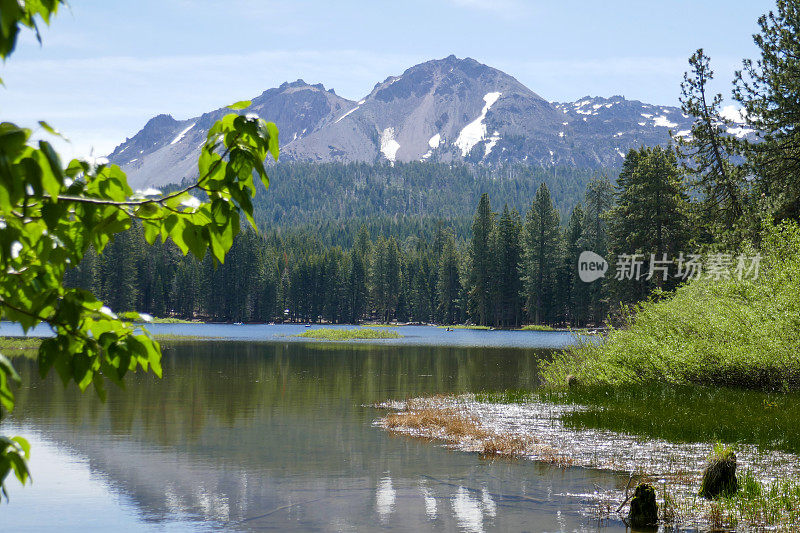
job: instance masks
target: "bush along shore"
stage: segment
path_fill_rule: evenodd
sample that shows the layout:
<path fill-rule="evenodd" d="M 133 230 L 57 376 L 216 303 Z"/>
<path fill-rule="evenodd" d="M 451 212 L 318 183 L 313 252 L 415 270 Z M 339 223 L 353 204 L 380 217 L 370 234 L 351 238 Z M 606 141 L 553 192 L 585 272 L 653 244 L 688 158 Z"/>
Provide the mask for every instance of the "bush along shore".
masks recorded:
<path fill-rule="evenodd" d="M 544 382 L 551 387 L 560 387 L 569 379 L 584 384 L 621 385 L 639 383 L 706 384 L 773 390 L 791 390 L 800 387 L 800 231 L 793 223 L 767 229 L 762 245 L 764 252 L 761 271 L 756 279 L 721 278 L 717 279 L 698 279 L 678 288 L 673 294 L 659 300 L 642 303 L 632 310 L 624 327 L 610 330 L 604 343 L 583 343 L 557 354 L 551 361 L 543 363 L 541 373 Z"/>

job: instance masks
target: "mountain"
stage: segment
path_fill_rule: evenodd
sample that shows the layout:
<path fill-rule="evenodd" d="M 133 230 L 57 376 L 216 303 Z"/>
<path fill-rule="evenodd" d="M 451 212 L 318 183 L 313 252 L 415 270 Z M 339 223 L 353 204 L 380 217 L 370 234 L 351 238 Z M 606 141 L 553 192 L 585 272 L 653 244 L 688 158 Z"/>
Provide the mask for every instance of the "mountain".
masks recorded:
<path fill-rule="evenodd" d="M 462 162 L 490 166 L 506 163 L 583 168 L 618 167 L 629 148 L 668 143 L 670 130 L 679 135 L 688 135 L 692 120 L 675 107 L 652 105 L 615 96 L 608 98 L 586 96 L 575 102 L 549 102 L 508 74 L 468 58 L 451 57 L 425 62 L 378 83 L 368 95 L 356 102 L 342 98 L 320 84 L 312 86 L 300 80 L 263 92 L 246 111 L 275 122 L 280 130 L 281 162 L 398 162 L 421 161 Z M 223 108 L 180 122 L 166 114 L 152 118 L 140 132 L 117 147 L 107 159 L 123 167 L 135 187 L 158 185 L 195 177 L 197 156 L 210 125 L 229 110 Z M 750 132 L 740 127 L 730 133 L 744 136 Z"/>

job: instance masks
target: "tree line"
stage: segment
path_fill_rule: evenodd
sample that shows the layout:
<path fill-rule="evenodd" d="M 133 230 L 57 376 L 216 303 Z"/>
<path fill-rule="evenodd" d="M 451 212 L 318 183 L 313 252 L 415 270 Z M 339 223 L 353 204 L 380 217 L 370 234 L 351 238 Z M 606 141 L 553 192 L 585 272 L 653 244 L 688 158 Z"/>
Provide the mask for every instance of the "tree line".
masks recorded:
<path fill-rule="evenodd" d="M 365 320 L 455 323 L 467 322 L 504 327 L 528 323 L 580 326 L 599 323 L 626 305 L 673 289 L 680 283 L 681 253 L 744 250 L 749 242 L 757 247 L 762 220 L 799 219 L 796 64 L 792 63 L 800 45 L 791 37 L 800 33 L 800 11 L 793 2 L 778 1 L 776 11 L 761 18 L 756 43 L 763 53 L 761 62 L 746 61 L 734 80 L 733 96 L 745 110 L 743 117 L 755 140 L 738 130 L 721 108 L 723 96 L 707 94 L 713 75 L 708 58 L 701 49 L 690 58 L 681 96 L 682 111 L 695 119 L 690 134 L 676 138 L 676 146 L 630 149 L 614 181 L 579 171 L 537 170 L 515 166 L 488 169 L 438 164 L 376 165 L 294 165 L 276 167 L 269 194 L 255 203 L 255 214 L 263 232 L 244 231 L 236 240 L 224 264 L 184 258 L 174 246 L 160 244 L 145 251 L 141 228 L 135 226 L 107 246 L 102 256 L 91 253 L 65 276 L 68 283 L 91 290 L 117 310 L 138 309 L 158 316 L 171 315 L 229 321 L 266 321 L 281 320 L 351 322 Z M 609 260 L 607 275 L 590 283 L 579 280 L 577 258 L 587 249 Z M 635 278 L 615 275 L 621 258 L 640 257 Z M 465 203 L 481 196 L 470 225 Z M 325 189 L 332 194 L 311 196 L 309 191 Z M 496 213 L 489 198 L 504 206 Z"/>

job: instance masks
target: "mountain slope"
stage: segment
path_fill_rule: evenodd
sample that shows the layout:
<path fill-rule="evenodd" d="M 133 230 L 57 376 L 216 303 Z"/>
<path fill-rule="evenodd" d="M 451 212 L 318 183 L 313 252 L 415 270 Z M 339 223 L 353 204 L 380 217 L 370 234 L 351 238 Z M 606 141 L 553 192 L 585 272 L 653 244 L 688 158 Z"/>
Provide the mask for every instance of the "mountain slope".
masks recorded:
<path fill-rule="evenodd" d="M 548 167 L 555 165 L 585 168 L 618 167 L 629 148 L 669 143 L 669 132 L 688 136 L 692 121 L 677 108 L 652 105 L 615 96 L 609 98 L 585 97 L 575 102 L 550 103 L 506 73 L 467 58 L 448 57 L 419 64 L 378 84 L 358 103 L 340 97 L 330 90 L 298 80 L 267 91 L 253 100 L 253 105 L 246 111 L 276 122 L 280 131 L 281 162 L 399 162 L 422 161 L 461 162 L 493 166 L 505 163 L 521 163 Z M 210 125 L 228 110 L 222 109 L 180 122 L 165 114 L 151 119 L 139 133 L 116 148 L 108 160 L 121 165 L 134 186 L 160 185 L 195 177 L 197 155 Z M 731 134 L 747 134 L 740 127 Z"/>

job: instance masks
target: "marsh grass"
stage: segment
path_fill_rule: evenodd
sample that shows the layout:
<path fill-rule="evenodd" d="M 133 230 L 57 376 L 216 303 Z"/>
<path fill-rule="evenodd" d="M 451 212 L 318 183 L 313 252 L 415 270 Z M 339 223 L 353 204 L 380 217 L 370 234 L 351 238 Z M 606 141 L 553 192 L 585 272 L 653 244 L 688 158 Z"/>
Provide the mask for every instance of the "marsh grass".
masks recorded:
<path fill-rule="evenodd" d="M 24 356 L 36 356 L 39 347 L 41 343 L 42 339 L 37 337 L 0 337 L 0 353 L 9 357 Z"/>
<path fill-rule="evenodd" d="M 476 452 L 484 459 L 499 457 L 514 458 L 526 456 L 535 453 L 540 461 L 563 467 L 573 465 L 573 459 L 554 448 L 541 444 L 535 436 L 525 435 L 516 435 L 511 433 L 492 431 L 483 426 L 479 418 L 460 408 L 436 406 L 429 402 L 435 398 L 428 398 L 421 402 L 411 399 L 406 406 L 406 410 L 389 414 L 380 423 L 387 431 L 418 437 L 441 440 L 460 445 L 469 444 L 469 449 Z"/>
<path fill-rule="evenodd" d="M 800 529 L 800 480 L 782 478 L 770 481 L 759 481 L 749 470 L 739 474 L 739 490 L 735 495 L 710 501 L 696 495 L 689 495 L 673 486 L 662 484 L 660 492 L 663 498 L 661 505 L 663 522 L 679 524 L 699 520 L 712 530 L 729 530 L 793 532 Z"/>
<path fill-rule="evenodd" d="M 763 241 L 764 254 L 758 279 L 698 279 L 679 288 L 670 296 L 641 304 L 632 310 L 624 327 L 610 330 L 604 343 L 583 342 L 554 356 L 551 362 L 542 362 L 541 375 L 549 386 L 563 387 L 568 375 L 575 375 L 581 383 L 623 385 L 639 383 L 707 384 L 781 391 L 800 388 L 800 278 L 800 229 L 795 225 L 786 224 L 766 231 Z"/>
<path fill-rule="evenodd" d="M 714 442 L 754 444 L 765 450 L 779 450 L 800 455 L 800 393 L 770 393 L 754 390 L 707 386 L 647 384 L 621 386 L 594 385 L 577 387 L 568 390 L 512 391 L 483 395 L 480 400 L 492 403 L 518 403 L 530 398 L 552 403 L 580 405 L 586 408 L 567 413 L 561 417 L 566 427 L 574 429 L 601 429 L 636 435 L 650 439 L 661 439 L 673 442 Z"/>
<path fill-rule="evenodd" d="M 443 329 L 447 329 L 458 330 L 458 329 L 465 330 L 487 330 L 494 329 L 488 326 L 472 325 L 440 325 L 436 327 Z"/>
<path fill-rule="evenodd" d="M 404 336 L 395 331 L 387 331 L 380 329 L 343 329 L 321 328 L 319 329 L 313 329 L 299 334 L 293 335 L 293 337 L 335 341 L 359 340 L 380 339 L 393 339 L 402 338 Z"/>
<path fill-rule="evenodd" d="M 555 331 L 555 329 L 547 325 L 529 324 L 530 325 L 525 325 L 518 329 L 522 331 Z"/>

